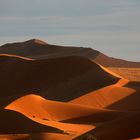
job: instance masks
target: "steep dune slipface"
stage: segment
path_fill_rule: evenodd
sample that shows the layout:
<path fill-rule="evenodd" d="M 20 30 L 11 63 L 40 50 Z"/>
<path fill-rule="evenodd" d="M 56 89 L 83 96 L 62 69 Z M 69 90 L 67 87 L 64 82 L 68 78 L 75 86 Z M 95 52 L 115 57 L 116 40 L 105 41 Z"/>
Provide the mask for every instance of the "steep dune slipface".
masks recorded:
<path fill-rule="evenodd" d="M 45 139 L 54 140 L 71 140 L 84 134 L 89 132 L 101 140 L 125 140 L 140 137 L 139 117 L 140 117 L 139 109 L 140 89 L 140 82 L 134 82 L 124 79 L 118 75 L 113 73 L 102 66 L 86 58 L 94 59 L 101 64 L 116 65 L 127 66 L 130 64 L 136 66 L 137 63 L 131 63 L 129 62 L 107 57 L 99 52 L 91 49 L 68 47 L 69 48 L 54 45 L 50 45 L 40 40 L 35 39 L 24 42 L 12 44 L 6 44 L 0 48 L 0 52 L 5 53 L 11 52 L 11 54 L 0 54 L 0 83 L 1 87 L 0 100 L 0 134 L 35 133 L 34 138 L 38 138 L 40 140 L 47 140 Z M 38 136 L 41 131 L 46 133 Z M 66 103 L 57 101 L 71 101 Z M 22 56 L 16 56 L 16 54 L 20 55 Z M 50 99 L 55 100 L 55 101 L 48 100 Z M 29 58 L 35 58 L 36 60 Z"/>
<path fill-rule="evenodd" d="M 16 100 L 7 106 L 5 109 L 13 110 L 19 112 L 34 121 L 47 126 L 55 127 L 67 133 L 67 137 L 65 133 L 61 135 L 60 138 L 64 138 L 63 137 L 67 140 L 73 139 L 80 136 L 81 135 L 88 132 L 88 131 L 99 139 L 104 140 L 108 139 L 110 140 L 115 139 L 113 140 L 122 139 L 126 140 L 128 139 L 138 137 L 140 136 L 139 133 L 140 128 L 139 125 L 139 111 L 127 112 L 122 112 L 110 110 L 106 110 L 102 109 L 88 107 L 86 106 L 60 102 L 52 101 L 47 100 L 39 96 L 32 94 L 30 95 L 24 96 Z M 48 133 L 48 137 L 54 137 L 55 140 L 59 136 L 54 133 L 53 132 L 50 136 Z M 68 123 L 63 123 L 59 121 L 65 121 Z M 75 121 L 75 124 L 70 123 Z M 84 125 L 80 124 L 78 123 L 84 123 Z M 26 102 L 30 100 L 30 103 Z M 97 126 L 96 128 L 94 127 Z"/>
<path fill-rule="evenodd" d="M 114 83 L 118 81 L 119 78 L 115 76 L 110 74 L 104 70 L 97 64 L 85 58 L 77 56 L 70 57 L 66 57 L 54 59 L 40 60 L 27 60 L 19 58 L 8 56 L 0 56 L 0 61 L 2 61 L 1 65 L 0 74 L 1 79 L 0 81 L 1 89 L 1 93 L 5 93 L 0 95 L 1 97 L 5 97 L 19 94 L 23 95 L 27 92 L 31 91 L 35 91 L 47 98 L 50 99 L 63 101 L 67 101 L 75 98 L 88 92 Z"/>

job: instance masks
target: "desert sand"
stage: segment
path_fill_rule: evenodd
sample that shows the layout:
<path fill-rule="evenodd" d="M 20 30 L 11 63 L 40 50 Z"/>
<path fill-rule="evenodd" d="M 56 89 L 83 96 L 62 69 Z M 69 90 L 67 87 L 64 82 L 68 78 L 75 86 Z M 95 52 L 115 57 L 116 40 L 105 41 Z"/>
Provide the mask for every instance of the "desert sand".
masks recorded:
<path fill-rule="evenodd" d="M 1 87 L 0 102 L 0 139 L 3 140 L 69 140 L 89 140 L 85 137 L 89 135 L 96 138 L 98 140 L 119 140 L 140 139 L 140 101 L 139 103 L 140 95 L 140 81 L 132 81 L 123 76 L 113 72 L 105 66 L 108 65 L 111 67 L 118 66 L 128 68 L 128 64 L 133 69 L 139 68 L 140 64 L 139 62 L 132 62 L 111 58 L 95 50 L 89 48 L 63 47 L 64 46 L 51 45 L 43 41 L 37 39 L 33 39 L 28 41 L 16 43 L 9 43 L 0 47 L 0 83 Z"/>

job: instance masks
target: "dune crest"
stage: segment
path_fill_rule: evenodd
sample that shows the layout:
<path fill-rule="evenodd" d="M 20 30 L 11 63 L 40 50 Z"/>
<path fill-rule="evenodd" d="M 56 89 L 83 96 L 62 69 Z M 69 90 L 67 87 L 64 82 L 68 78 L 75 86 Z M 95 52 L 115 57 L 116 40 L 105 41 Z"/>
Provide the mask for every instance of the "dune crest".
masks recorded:
<path fill-rule="evenodd" d="M 24 96 L 16 100 L 4 108 L 7 109 L 8 109 L 16 111 L 22 113 L 26 116 L 35 119 L 33 118 L 38 118 L 50 121 L 64 121 L 78 119 L 86 117 L 85 118 L 85 122 L 89 120 L 86 120 L 87 115 L 88 116 L 94 116 L 95 118 L 96 114 L 99 114 L 107 113 L 109 114 L 113 113 L 117 115 L 117 112 L 109 110 L 100 109 L 96 108 L 92 108 L 87 106 L 79 105 L 75 104 L 67 103 L 60 102 L 47 100 L 43 98 L 40 96 L 34 94 L 31 94 Z M 33 103 L 32 104 L 28 103 L 25 104 L 25 103 L 28 99 L 29 100 Z M 118 114 L 121 114 L 121 112 L 118 112 Z M 112 118 L 108 116 L 110 120 Z M 107 119 L 106 117 L 105 121 Z M 104 120 L 105 119 L 101 120 L 104 121 Z M 76 112 L 78 111 L 79 113 Z"/>

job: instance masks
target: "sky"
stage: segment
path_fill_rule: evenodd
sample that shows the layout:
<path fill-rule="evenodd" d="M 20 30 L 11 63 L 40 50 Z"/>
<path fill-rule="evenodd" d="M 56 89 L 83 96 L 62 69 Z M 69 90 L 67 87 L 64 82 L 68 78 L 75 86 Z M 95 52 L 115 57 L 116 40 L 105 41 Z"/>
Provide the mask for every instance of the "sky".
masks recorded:
<path fill-rule="evenodd" d="M 89 47 L 100 51 L 110 56 L 124 59 L 134 61 L 140 61 L 140 0 L 0 0 L 0 45 L 10 42 L 15 42 L 28 40 L 33 38 L 37 38 L 45 41 L 51 44 L 64 45 L 70 46 Z"/>

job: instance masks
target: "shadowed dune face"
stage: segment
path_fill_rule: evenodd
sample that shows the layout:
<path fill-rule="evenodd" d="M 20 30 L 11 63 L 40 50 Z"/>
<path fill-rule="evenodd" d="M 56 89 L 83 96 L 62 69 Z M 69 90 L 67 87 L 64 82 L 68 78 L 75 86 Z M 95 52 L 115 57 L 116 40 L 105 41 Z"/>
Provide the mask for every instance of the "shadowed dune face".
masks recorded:
<path fill-rule="evenodd" d="M 140 116 L 140 112 L 138 111 L 139 112 L 134 112 L 124 117 L 111 121 L 100 126 L 93 131 L 93 134 L 98 138 L 96 139 L 105 140 L 113 140 L 111 139 L 116 140 L 121 139 L 126 140 L 135 138 L 140 137 L 140 125 L 139 127 L 140 122 L 139 118 Z M 116 126 L 114 127 L 111 126 Z"/>
<path fill-rule="evenodd" d="M 108 109 L 117 109 L 122 110 L 126 111 L 124 110 L 134 111 L 138 111 L 140 109 L 139 105 L 140 91 L 140 82 L 128 82 L 123 88 L 128 90 L 128 92 L 124 90 L 122 93 L 123 95 L 126 94 L 124 97 L 117 101 L 107 106 Z"/>
<path fill-rule="evenodd" d="M 66 101 L 73 99 L 87 93 L 87 92 L 92 91 L 107 85 L 112 84 L 118 81 L 120 79 L 119 78 L 111 74 L 110 74 L 101 68 L 100 66 L 93 62 L 85 58 L 77 56 L 73 56 L 59 58 L 55 59 L 35 60 L 27 60 L 19 58 L 6 56 L 0 56 L 0 61 L 2 61 L 1 65 L 0 74 L 1 79 L 0 83 L 1 87 L 1 93 L 2 91 L 1 97 L 5 97 L 15 95 L 20 95 L 30 91 L 35 91 L 47 98 L 50 99 Z"/>
<path fill-rule="evenodd" d="M 29 133 L 46 132 L 61 132 L 61 133 L 63 132 L 58 129 L 52 127 L 39 124 L 29 119 L 23 115 L 17 112 L 9 110 L 3 109 L 5 110 L 0 110 L 0 134 L 18 134 Z"/>

